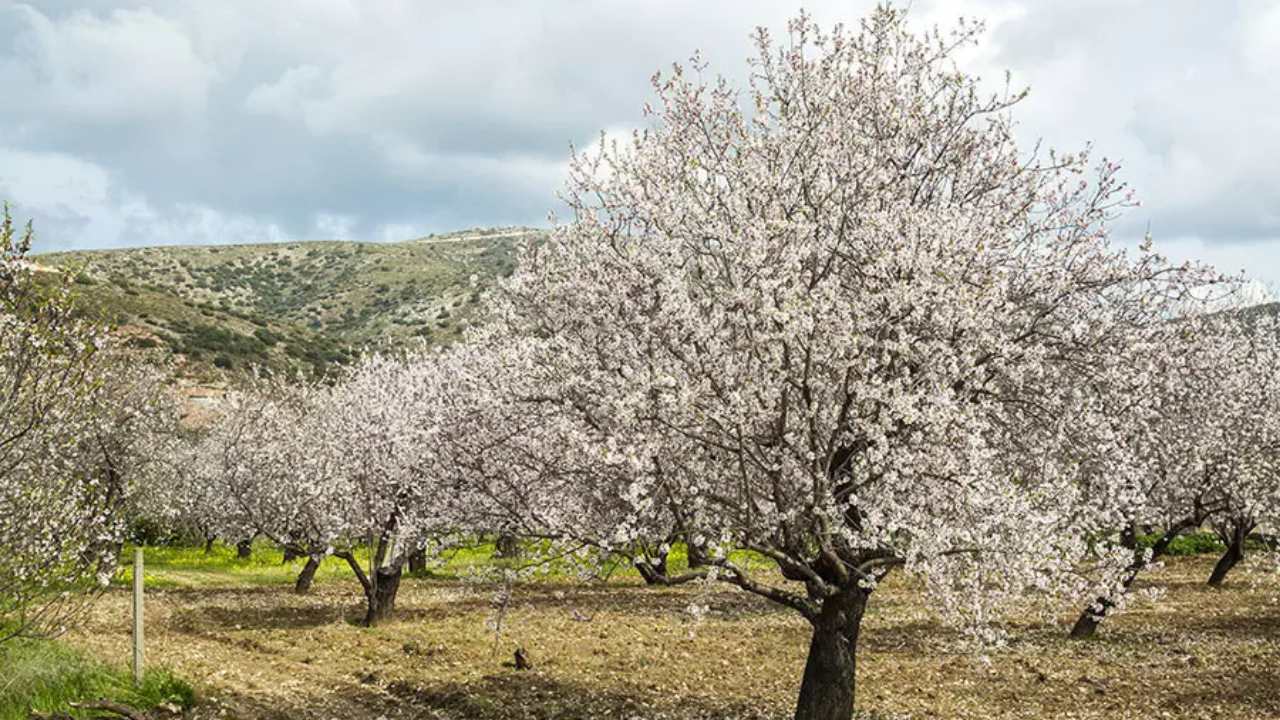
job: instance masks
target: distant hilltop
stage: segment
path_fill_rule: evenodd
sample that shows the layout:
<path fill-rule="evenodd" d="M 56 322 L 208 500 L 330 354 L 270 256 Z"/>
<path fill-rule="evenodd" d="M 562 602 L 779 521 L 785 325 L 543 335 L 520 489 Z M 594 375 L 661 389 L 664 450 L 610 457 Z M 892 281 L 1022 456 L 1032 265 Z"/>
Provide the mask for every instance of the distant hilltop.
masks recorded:
<path fill-rule="evenodd" d="M 514 240 L 526 237 L 538 237 L 546 235 L 549 230 L 518 226 L 506 226 L 502 227 L 482 227 L 439 234 L 434 234 L 414 239 L 408 242 L 454 242 L 485 239 L 490 240 L 505 239 Z"/>
<path fill-rule="evenodd" d="M 514 271 L 518 244 L 546 236 L 547 230 L 512 226 L 473 228 L 392 243 L 318 241 L 200 246 L 167 246 L 62 252 L 36 256 L 40 267 L 64 267 L 74 274 L 76 292 L 87 311 L 105 314 L 116 326 L 129 328 L 127 342 L 146 347 L 169 347 L 185 372 L 210 380 L 259 367 L 327 374 L 367 350 L 399 347 L 411 342 L 447 344 L 457 339 L 467 327 L 478 322 L 479 298 L 494 280 Z"/>

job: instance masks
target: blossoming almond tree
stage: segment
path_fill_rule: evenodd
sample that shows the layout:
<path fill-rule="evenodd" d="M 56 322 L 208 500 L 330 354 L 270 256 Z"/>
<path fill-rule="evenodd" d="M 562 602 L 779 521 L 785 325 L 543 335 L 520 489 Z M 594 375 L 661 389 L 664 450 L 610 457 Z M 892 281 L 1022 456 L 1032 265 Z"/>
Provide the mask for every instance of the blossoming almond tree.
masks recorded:
<path fill-rule="evenodd" d="M 1106 615 L 1121 609 L 1136 578 L 1162 556 L 1179 536 L 1201 526 L 1225 507 L 1201 459 L 1209 436 L 1202 432 L 1207 404 L 1196 394 L 1197 374 L 1208 370 L 1210 357 L 1204 353 L 1202 335 L 1183 319 L 1164 324 L 1131 360 L 1140 385 L 1094 396 L 1111 400 L 1106 406 L 1115 443 L 1107 443 L 1090 436 L 1077 456 L 1081 461 L 1081 478 L 1085 486 L 1100 485 L 1110 496 L 1106 502 L 1114 524 L 1104 542 L 1113 538 L 1133 555 L 1127 568 L 1106 591 L 1087 605 L 1070 630 L 1070 638 L 1091 638 Z M 1141 547 L 1138 542 L 1142 529 L 1158 528 L 1161 534 L 1150 548 Z M 1127 486 L 1112 479 L 1118 457 L 1129 460 L 1120 476 L 1129 479 Z"/>
<path fill-rule="evenodd" d="M 442 409 L 451 396 L 446 366 L 425 357 L 420 363 L 373 355 L 332 386 L 272 384 L 230 394 L 223 407 L 224 417 L 194 451 L 195 460 L 175 466 L 191 466 L 200 479 L 192 499 L 224 498 L 219 509 L 222 536 L 263 535 L 297 556 L 309 558 L 295 589 L 305 593 L 321 558 L 331 554 L 348 562 L 366 597 L 365 623 L 374 625 L 392 616 L 401 576 L 411 557 L 448 544 L 460 526 L 457 513 L 463 506 L 440 489 L 441 465 L 437 457 L 456 426 L 441 418 Z"/>
<path fill-rule="evenodd" d="M 392 616 L 402 573 L 412 557 L 447 546 L 460 526 L 458 516 L 450 512 L 462 506 L 450 501 L 441 485 L 439 454 L 454 428 L 441 416 L 451 379 L 429 353 L 420 362 L 407 362 L 402 358 L 379 356 L 365 358 L 356 369 L 325 394 L 318 410 L 322 451 L 331 453 L 332 474 L 339 489 L 337 500 L 343 504 L 341 540 L 333 554 L 347 561 L 364 588 L 368 603 L 365 621 L 371 626 Z M 368 569 L 360 563 L 357 544 L 368 550 Z"/>
<path fill-rule="evenodd" d="M 655 535 L 645 522 L 656 505 L 680 506 L 706 534 L 711 576 L 793 608 L 811 623 L 813 632 L 796 711 L 797 719 L 847 720 L 853 712 L 856 651 L 862 617 L 878 581 L 896 567 L 919 575 L 944 616 L 980 629 L 1006 598 L 1030 591 L 1080 596 L 1091 589 L 1076 573 L 1089 536 L 1104 527 L 1096 492 L 1085 493 L 1067 445 L 1076 432 L 1065 418 L 1100 419 L 1079 409 L 1089 383 L 1124 366 L 1116 361 L 1138 330 L 1161 319 L 1192 277 L 1144 249 L 1133 257 L 1108 245 L 1105 221 L 1127 200 L 1114 165 L 1103 162 L 1091 173 L 1085 155 L 1026 156 L 1014 143 L 1008 111 L 1022 95 L 985 98 L 949 57 L 975 34 L 912 36 L 898 12 L 882 7 L 855 32 L 823 32 L 801 15 L 780 47 L 760 30 L 749 90 L 742 94 L 723 79 L 704 81 L 702 61 L 657 78 L 653 127 L 590 155 L 574 154 L 565 200 L 574 215 L 541 246 L 529 247 L 493 311 L 506 334 L 535 342 L 514 394 L 530 406 L 551 406 L 577 423 L 581 446 L 598 450 L 612 472 L 571 474 L 582 497 L 611 497 L 634 520 L 595 528 L 619 544 Z M 773 582 L 730 559 L 730 550 L 748 550 L 773 561 L 790 584 Z M 1107 559 L 1116 573 L 1126 564 L 1117 554 Z"/>
<path fill-rule="evenodd" d="M 1274 318 L 1242 310 L 1185 316 L 1168 323 L 1159 334 L 1159 342 L 1147 347 L 1146 389 L 1128 394 L 1128 411 L 1114 415 L 1123 428 L 1125 448 L 1119 452 L 1137 460 L 1127 475 L 1135 480 L 1126 502 L 1113 502 L 1113 507 L 1129 506 L 1121 541 L 1135 553 L 1129 567 L 1109 594 L 1097 598 L 1081 614 L 1070 632 L 1073 639 L 1092 637 L 1105 616 L 1123 602 L 1123 596 L 1139 574 L 1166 553 L 1177 537 L 1211 522 L 1229 547 L 1210 579 L 1217 585 L 1243 556 L 1245 538 L 1260 521 L 1271 515 L 1278 478 L 1275 417 L 1280 401 L 1276 386 L 1280 381 L 1280 353 Z M 1139 527 L 1158 527 L 1161 533 L 1150 548 L 1139 548 L 1136 543 Z"/>
<path fill-rule="evenodd" d="M 97 474 L 106 485 L 108 505 L 121 510 L 128 520 L 145 519 L 154 514 L 161 516 L 168 514 L 168 508 L 159 505 L 168 498 L 154 497 L 165 471 L 163 464 L 177 438 L 181 410 L 176 392 L 167 380 L 167 366 L 163 358 L 148 352 L 109 346 L 95 359 L 97 381 L 81 411 L 78 431 L 79 452 L 87 471 Z"/>
<path fill-rule="evenodd" d="M 1223 508 L 1211 522 L 1227 548 L 1209 577 L 1209 584 L 1219 586 L 1244 557 L 1246 538 L 1261 525 L 1273 528 L 1280 513 L 1280 385 L 1280 326 L 1273 308 L 1242 308 L 1203 319 L 1197 338 L 1201 361 L 1187 379 L 1187 393 L 1198 401 L 1197 430 L 1202 442 L 1196 457 Z"/>
<path fill-rule="evenodd" d="M 115 564 L 107 542 L 116 536 L 118 525 L 107 483 L 83 464 L 78 441 L 85 407 L 96 384 L 95 357 L 103 340 L 102 329 L 75 318 L 66 277 L 55 273 L 42 273 L 25 261 L 32 237 L 29 225 L 25 233 L 15 229 L 6 204 L 0 224 L 0 639 L 24 632 L 56 629 L 78 605 L 79 594 L 68 593 L 96 580 L 105 585 Z"/>
<path fill-rule="evenodd" d="M 329 553 L 344 528 L 344 502 L 331 465 L 336 454 L 327 452 L 320 439 L 318 409 L 326 391 L 311 384 L 292 385 L 274 380 L 226 394 L 220 410 L 221 418 L 203 434 L 175 447 L 175 455 L 169 463 L 179 517 L 214 536 L 243 538 L 261 534 L 301 556 L 315 559 Z M 306 593 L 319 559 L 305 568 L 295 589 Z"/>

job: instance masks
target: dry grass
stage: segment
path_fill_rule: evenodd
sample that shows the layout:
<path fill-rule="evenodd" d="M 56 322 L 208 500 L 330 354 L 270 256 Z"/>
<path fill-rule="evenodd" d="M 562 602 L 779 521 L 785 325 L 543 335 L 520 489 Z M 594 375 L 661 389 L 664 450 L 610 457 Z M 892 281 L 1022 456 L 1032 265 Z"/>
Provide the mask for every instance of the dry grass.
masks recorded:
<path fill-rule="evenodd" d="M 657 589 L 617 583 L 606 586 L 536 584 L 519 588 L 495 654 L 489 590 L 452 581 L 405 580 L 397 621 L 373 630 L 349 624 L 361 612 L 353 580 L 323 582 L 309 598 L 294 597 L 282 586 L 163 589 L 148 595 L 149 657 L 197 684 L 211 700 L 203 712 L 246 718 L 543 718 L 787 718 L 797 690 L 807 645 L 807 627 L 795 614 L 726 587 Z M 1095 642 L 1075 643 L 1062 639 L 1069 617 L 1045 623 L 1036 612 L 1013 620 L 1010 648 L 984 656 L 965 651 L 960 637 L 932 621 L 913 589 L 901 579 L 880 588 L 865 623 L 859 671 L 859 709 L 909 718 L 1280 718 L 1280 582 L 1270 576 L 1255 585 L 1241 572 L 1221 591 L 1204 586 L 1213 558 L 1178 559 L 1149 580 L 1169 590 L 1161 600 L 1107 620 Z M 71 641 L 121 663 L 128 657 L 128 595 L 113 591 Z M 507 665 L 517 644 L 528 648 L 536 668 L 522 673 Z M 696 622 L 684 610 L 693 601 L 710 605 L 709 616 Z"/>

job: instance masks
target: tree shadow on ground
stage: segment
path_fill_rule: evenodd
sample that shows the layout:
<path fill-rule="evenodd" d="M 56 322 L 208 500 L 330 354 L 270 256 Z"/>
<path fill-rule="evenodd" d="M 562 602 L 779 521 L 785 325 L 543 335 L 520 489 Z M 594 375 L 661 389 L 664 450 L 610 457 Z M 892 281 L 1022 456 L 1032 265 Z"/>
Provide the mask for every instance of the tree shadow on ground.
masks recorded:
<path fill-rule="evenodd" d="M 313 628 L 346 620 L 351 614 L 347 605 L 332 605 L 297 607 L 282 607 L 276 606 L 256 607 L 249 611 L 234 604 L 222 605 L 203 604 L 176 612 L 168 621 L 168 628 L 179 632 L 190 633 L 224 632 L 235 630 L 280 630 Z"/>
<path fill-rule="evenodd" d="M 768 720 L 790 716 L 785 713 L 740 703 L 726 703 L 695 696 L 659 695 L 639 687 L 603 689 L 588 683 L 571 683 L 542 676 L 535 672 L 511 672 L 489 675 L 472 682 L 456 682 L 419 686 L 394 681 L 386 686 L 386 691 L 409 706 L 434 713 L 427 716 L 473 720 L 507 720 L 511 718 L 527 718 L 531 720 L 593 720 L 599 718 L 645 718 L 649 720 Z"/>
<path fill-rule="evenodd" d="M 670 587 L 635 585 L 613 585 L 542 583 L 531 583 L 515 587 L 511 601 L 512 607 L 539 610 L 548 609 L 569 612 L 576 609 L 589 615 L 600 610 L 632 616 L 654 617 L 685 614 L 691 601 L 706 606 L 708 616 L 715 618 L 736 619 L 744 617 L 794 612 L 788 608 L 751 593 L 733 590 L 727 585 L 714 585 L 710 591 L 693 585 Z M 462 612 L 487 612 L 491 609 L 492 597 L 499 585 L 482 584 L 475 586 L 467 596 L 437 604 L 452 614 Z"/>
<path fill-rule="evenodd" d="M 1266 616 L 1250 615 L 1246 616 L 1226 615 L 1216 615 L 1208 617 L 1192 618 L 1181 624 L 1180 629 L 1186 632 L 1201 633 L 1238 638 L 1280 639 L 1280 615 Z M 1280 679 L 1276 679 L 1277 686 L 1280 686 Z"/>
<path fill-rule="evenodd" d="M 1213 716 L 1209 709 L 1228 707 L 1236 709 L 1250 708 L 1252 717 L 1263 718 L 1280 718 L 1280 679 L 1265 669 L 1260 670 L 1246 666 L 1233 673 L 1218 677 L 1196 679 L 1187 683 L 1193 687 L 1170 697 L 1166 702 L 1168 709 L 1187 708 L 1201 708 L 1205 717 Z"/>
<path fill-rule="evenodd" d="M 791 717 L 789 712 L 738 703 L 728 703 L 700 697 L 660 695 L 639 687 L 600 689 L 585 683 L 569 683 L 541 676 L 536 671 L 520 672 L 512 670 L 471 681 L 416 684 L 399 681 L 384 683 L 376 680 L 310 695 L 302 702 L 271 701 L 242 693 L 224 692 L 206 699 L 193 715 L 194 719 L 219 718 L 226 720 L 378 720 L 599 720 L 628 718 L 650 720 L 780 720 Z"/>

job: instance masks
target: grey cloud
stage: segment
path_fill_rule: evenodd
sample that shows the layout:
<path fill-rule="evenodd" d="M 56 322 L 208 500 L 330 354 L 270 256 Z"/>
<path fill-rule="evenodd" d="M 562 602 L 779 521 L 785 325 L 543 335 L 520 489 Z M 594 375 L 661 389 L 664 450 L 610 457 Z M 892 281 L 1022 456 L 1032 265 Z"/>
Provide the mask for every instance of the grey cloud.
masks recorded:
<path fill-rule="evenodd" d="M 1058 0 L 1041 4 L 1002 25 L 992 35 L 998 50 L 993 61 L 1014 68 L 1016 78 L 1033 86 L 1028 129 L 1071 146 L 1091 139 L 1099 153 L 1123 159 L 1126 176 L 1146 205 L 1128 215 L 1121 229 L 1131 230 L 1147 223 L 1173 236 L 1197 236 L 1207 244 L 1273 240 L 1280 236 L 1276 213 L 1280 190 L 1280 137 L 1273 120 L 1280 116 L 1280 57 L 1274 37 L 1258 28 L 1280 29 L 1280 7 L 1254 2 L 1222 2 L 1127 0 L 1116 2 Z"/>
<path fill-rule="evenodd" d="M 0 104 L 0 157 L 23 158 L 0 172 L 0 190 L 47 225 L 47 247 L 311 237 L 340 231 L 371 240 L 480 224 L 543 223 L 561 183 L 570 143 L 590 143 L 601 129 L 624 129 L 639 122 L 651 75 L 700 48 L 714 71 L 742 79 L 753 26 L 764 24 L 778 37 L 801 3 L 655 0 L 547 0 L 537 3 L 382 0 L 89 0 L 0 1 L 0 83 L 10 101 Z M 1098 153 L 1120 158 L 1145 204 L 1116 225 L 1119 235 L 1138 235 L 1148 226 L 1198 252 L 1236 259 L 1240 242 L 1279 248 L 1280 137 L 1270 125 L 1280 114 L 1280 14 L 1257 2 L 1207 3 L 1185 0 L 916 1 L 910 11 L 917 22 L 949 21 L 956 13 L 988 17 L 991 31 L 971 67 L 993 79 L 1007 66 L 1034 94 L 1018 112 L 1025 134 L 1070 148 L 1094 140 Z M 873 1 L 815 0 L 804 4 L 822 23 L 856 22 Z M 1260 273 L 1280 280 L 1280 260 L 1255 256 Z M 77 176 L 93 177 L 94 192 L 74 185 Z M 60 192 L 80 203 L 49 199 Z"/>

